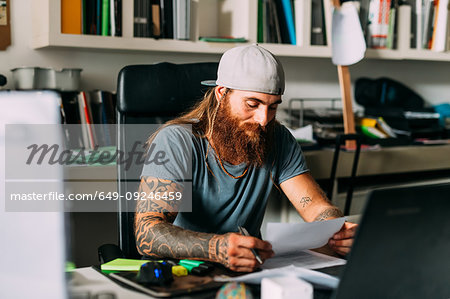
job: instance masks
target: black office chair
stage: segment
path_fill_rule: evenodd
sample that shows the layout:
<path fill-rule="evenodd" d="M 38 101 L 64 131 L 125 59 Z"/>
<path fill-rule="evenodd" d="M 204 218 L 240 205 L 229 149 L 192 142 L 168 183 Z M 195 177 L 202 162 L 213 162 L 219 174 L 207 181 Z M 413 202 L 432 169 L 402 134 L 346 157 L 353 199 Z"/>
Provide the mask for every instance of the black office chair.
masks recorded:
<path fill-rule="evenodd" d="M 161 124 L 176 117 L 202 98 L 207 88 L 201 85 L 202 80 L 216 79 L 218 63 L 202 63 L 182 64 L 161 63 L 152 65 L 133 65 L 124 67 L 119 73 L 117 90 L 118 134 L 118 151 L 129 152 L 135 140 L 141 141 L 140 150 L 144 150 L 143 145 L 151 132 L 126 126 L 130 124 Z M 119 243 L 120 251 L 116 246 L 104 245 L 99 248 L 99 255 L 102 262 L 106 262 L 117 257 L 140 258 L 136 248 L 134 232 L 134 201 L 129 201 L 124 197 L 119 200 L 119 213 L 118 217 L 119 237 Z M 133 165 L 128 169 L 122 164 L 118 164 L 118 191 L 120 195 L 125 195 L 130 192 L 137 192 L 142 165 Z"/>

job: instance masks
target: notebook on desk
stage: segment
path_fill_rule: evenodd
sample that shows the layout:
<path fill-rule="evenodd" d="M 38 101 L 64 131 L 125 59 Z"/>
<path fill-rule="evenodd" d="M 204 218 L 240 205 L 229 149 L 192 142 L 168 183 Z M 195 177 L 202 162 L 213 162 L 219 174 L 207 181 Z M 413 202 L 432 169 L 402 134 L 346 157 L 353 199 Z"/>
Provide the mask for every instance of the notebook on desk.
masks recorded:
<path fill-rule="evenodd" d="M 332 298 L 347 298 L 450 298 L 450 219 L 448 215 L 450 208 L 450 184 L 440 184 L 411 187 L 376 190 L 370 194 L 347 264 L 342 272 L 340 283 Z"/>

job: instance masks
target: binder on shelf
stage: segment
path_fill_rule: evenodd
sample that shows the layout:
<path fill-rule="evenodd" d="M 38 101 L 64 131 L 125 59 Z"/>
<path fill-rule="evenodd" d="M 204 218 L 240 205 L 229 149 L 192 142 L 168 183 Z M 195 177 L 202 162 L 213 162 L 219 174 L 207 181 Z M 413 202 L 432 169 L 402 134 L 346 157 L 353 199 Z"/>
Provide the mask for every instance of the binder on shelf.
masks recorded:
<path fill-rule="evenodd" d="M 82 0 L 61 0 L 61 33 L 68 34 L 82 34 Z"/>

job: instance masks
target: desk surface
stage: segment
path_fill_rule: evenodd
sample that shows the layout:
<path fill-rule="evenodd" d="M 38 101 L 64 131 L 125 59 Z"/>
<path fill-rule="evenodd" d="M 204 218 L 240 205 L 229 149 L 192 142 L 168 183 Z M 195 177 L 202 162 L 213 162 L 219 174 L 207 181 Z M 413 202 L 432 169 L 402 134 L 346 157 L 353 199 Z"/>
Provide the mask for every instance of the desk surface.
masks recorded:
<path fill-rule="evenodd" d="M 85 297 L 81 296 L 88 293 L 92 296 L 97 294 L 112 293 L 115 295 L 115 299 L 125 298 L 140 299 L 146 299 L 151 298 L 150 296 L 134 291 L 124 288 L 113 282 L 109 279 L 92 268 L 90 266 L 85 268 L 79 268 L 72 272 L 73 276 L 69 282 L 69 290 L 70 294 L 80 294 L 80 296 L 75 298 L 92 298 L 87 296 Z"/>
<path fill-rule="evenodd" d="M 76 269 L 72 272 L 72 276 L 68 286 L 70 294 L 77 295 L 76 298 L 92 298 L 92 296 L 103 294 L 114 294 L 114 299 L 146 299 L 155 297 L 130 290 L 120 286 L 90 267 L 80 268 Z M 330 290 L 315 290 L 314 294 L 314 298 L 330 298 L 332 291 Z M 330 271 L 323 271 L 333 275 L 335 270 L 330 268 Z M 259 293 L 255 289 L 255 298 L 259 298 Z M 183 296 L 177 298 L 192 298 Z M 104 298 L 108 298 L 113 299 L 105 296 Z"/>

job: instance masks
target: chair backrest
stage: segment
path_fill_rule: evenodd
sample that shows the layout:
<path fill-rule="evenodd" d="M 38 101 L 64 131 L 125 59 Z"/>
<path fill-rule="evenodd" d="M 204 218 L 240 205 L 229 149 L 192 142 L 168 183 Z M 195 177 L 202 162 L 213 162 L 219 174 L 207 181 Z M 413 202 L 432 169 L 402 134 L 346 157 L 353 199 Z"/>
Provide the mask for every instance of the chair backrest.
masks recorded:
<path fill-rule="evenodd" d="M 127 129 L 127 124 L 161 124 L 179 115 L 201 99 L 207 88 L 201 85 L 201 81 L 216 78 L 217 74 L 218 63 L 202 63 L 182 64 L 161 63 L 152 65 L 133 65 L 124 67 L 120 72 L 118 77 L 117 96 L 118 126 L 118 151 L 129 152 L 135 140 L 141 140 L 143 144 L 149 136 L 147 131 Z M 119 245 L 126 257 L 131 258 L 139 257 L 136 247 L 134 233 L 134 212 L 129 212 L 133 203 L 124 197 L 119 200 L 119 213 L 118 217 L 119 225 Z M 120 195 L 125 195 L 129 192 L 137 192 L 139 183 L 139 176 L 142 170 L 142 166 L 132 165 L 129 169 L 118 163 L 118 191 Z"/>

